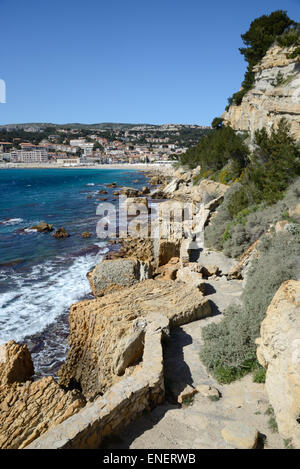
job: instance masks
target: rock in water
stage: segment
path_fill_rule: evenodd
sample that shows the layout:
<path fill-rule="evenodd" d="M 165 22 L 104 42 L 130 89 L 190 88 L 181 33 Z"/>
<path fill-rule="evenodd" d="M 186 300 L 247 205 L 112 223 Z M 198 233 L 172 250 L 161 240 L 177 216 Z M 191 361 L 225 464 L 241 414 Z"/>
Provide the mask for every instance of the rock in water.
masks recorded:
<path fill-rule="evenodd" d="M 64 227 L 62 227 L 58 229 L 53 235 L 56 239 L 63 239 L 71 236 L 67 233 Z"/>
<path fill-rule="evenodd" d="M 38 225 L 30 227 L 30 229 L 35 230 L 39 232 L 49 232 L 53 231 L 53 225 L 51 224 L 45 223 L 47 222 L 43 222 Z"/>

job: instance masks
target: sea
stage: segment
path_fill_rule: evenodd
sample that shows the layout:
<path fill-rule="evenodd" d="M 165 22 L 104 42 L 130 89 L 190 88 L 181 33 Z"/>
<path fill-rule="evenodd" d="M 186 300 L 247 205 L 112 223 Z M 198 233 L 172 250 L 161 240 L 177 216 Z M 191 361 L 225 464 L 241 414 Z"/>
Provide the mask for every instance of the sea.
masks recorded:
<path fill-rule="evenodd" d="M 50 375 L 54 376 L 65 358 L 68 348 L 68 310 L 74 302 L 91 297 L 90 288 L 86 275 L 103 257 L 109 248 L 108 239 L 98 239 L 95 228 L 100 217 L 95 214 L 101 198 L 107 198 L 107 202 L 117 204 L 117 197 L 112 194 L 119 188 L 107 188 L 106 184 L 114 182 L 119 186 L 127 186 L 139 188 L 147 183 L 145 173 L 130 170 L 98 169 L 0 169 L 0 344 L 12 339 L 20 343 L 26 343 L 32 355 L 36 377 Z M 52 233 L 40 233 L 29 229 L 44 221 L 53 225 L 54 229 L 62 227 L 70 234 L 70 238 L 60 239 L 53 238 Z M 85 239 L 80 235 L 86 230 L 93 235 Z M 109 193 L 104 195 L 98 194 L 103 188 Z"/>

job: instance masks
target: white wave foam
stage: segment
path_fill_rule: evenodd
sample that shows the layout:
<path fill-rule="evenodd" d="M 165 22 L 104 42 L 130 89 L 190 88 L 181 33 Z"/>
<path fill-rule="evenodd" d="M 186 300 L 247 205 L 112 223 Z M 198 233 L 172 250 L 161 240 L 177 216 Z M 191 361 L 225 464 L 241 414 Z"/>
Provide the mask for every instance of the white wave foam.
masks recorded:
<path fill-rule="evenodd" d="M 86 186 L 95 186 L 95 183 L 87 183 Z"/>
<path fill-rule="evenodd" d="M 7 226 L 20 224 L 21 222 L 22 224 L 23 220 L 22 218 L 11 218 L 6 220 L 0 221 L 0 224 Z"/>
<path fill-rule="evenodd" d="M 98 245 L 102 248 L 97 255 L 88 255 L 77 258 L 65 269 L 63 259 L 58 258 L 54 261 L 40 265 L 34 267 L 30 275 L 26 276 L 18 273 L 13 274 L 11 279 L 5 278 L 14 286 L 13 290 L 3 293 L 0 297 L 0 343 L 10 340 L 21 341 L 27 336 L 40 332 L 48 325 L 52 323 L 75 302 L 81 299 L 90 292 L 90 286 L 86 274 L 93 266 L 103 258 L 103 254 L 108 251 L 103 242 Z"/>

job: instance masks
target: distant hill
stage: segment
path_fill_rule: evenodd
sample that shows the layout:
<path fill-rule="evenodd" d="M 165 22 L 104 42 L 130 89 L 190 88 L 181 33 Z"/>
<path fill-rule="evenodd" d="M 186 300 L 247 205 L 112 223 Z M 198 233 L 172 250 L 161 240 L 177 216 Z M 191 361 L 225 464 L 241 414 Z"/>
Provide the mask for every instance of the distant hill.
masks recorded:
<path fill-rule="evenodd" d="M 46 123 L 17 123 L 19 124 L 14 124 L 0 125 L 0 128 L 17 128 L 21 129 L 29 127 L 36 128 L 43 128 L 48 127 L 61 128 L 96 129 L 111 129 L 113 130 L 130 128 L 137 127 L 158 127 L 158 126 L 151 124 L 113 123 L 97 123 L 93 124 L 73 123 L 60 124 Z"/>

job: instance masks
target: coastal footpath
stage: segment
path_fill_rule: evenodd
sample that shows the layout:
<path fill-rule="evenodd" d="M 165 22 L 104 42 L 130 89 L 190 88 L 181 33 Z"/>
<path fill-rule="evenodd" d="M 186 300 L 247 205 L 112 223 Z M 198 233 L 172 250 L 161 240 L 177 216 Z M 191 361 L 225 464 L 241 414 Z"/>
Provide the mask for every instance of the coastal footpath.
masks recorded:
<path fill-rule="evenodd" d="M 256 244 L 238 259 L 230 259 L 220 252 L 206 249 L 201 234 L 215 216 L 229 186 L 206 179 L 198 185 L 192 184 L 200 169 L 190 170 L 182 169 L 150 178 L 150 192 L 141 198 L 146 206 L 150 200 L 158 202 L 158 223 L 170 201 L 191 202 L 196 221 L 201 214 L 201 231 L 197 236 L 186 233 L 183 239 L 147 238 L 112 240 L 112 252 L 88 274 L 94 299 L 82 301 L 72 306 L 70 312 L 69 353 L 58 374 L 58 381 L 48 377 L 32 382 L 33 366 L 27 347 L 10 342 L 1 346 L 0 357 L 1 388 L 0 423 L 0 447 L 5 448 L 92 448 L 107 447 L 107 438 L 129 432 L 131 422 L 139 422 L 146 410 L 150 419 L 155 418 L 157 429 L 176 418 L 179 425 L 190 422 L 187 434 L 193 429 L 198 433 L 193 441 L 192 447 L 237 448 L 278 447 L 284 446 L 279 436 L 300 448 L 298 417 L 300 408 L 299 383 L 299 367 L 293 346 L 299 335 L 300 305 L 299 301 L 300 281 L 287 282 L 280 289 L 271 303 L 258 340 L 258 359 L 266 369 L 266 385 L 254 383 L 248 377 L 230 385 L 220 385 L 201 363 L 198 356 L 202 341 L 201 330 L 208 323 L 220 322 L 227 306 L 233 301 L 239 302 L 243 289 L 244 278 L 256 253 Z M 274 410 L 280 434 L 274 435 L 267 425 L 269 402 Z M 159 443 L 146 431 L 143 443 L 158 449 Z M 187 447 L 178 434 L 171 446 L 165 442 L 164 447 Z M 141 447 L 137 435 L 129 447 Z M 281 385 L 276 381 L 279 372 Z"/>

